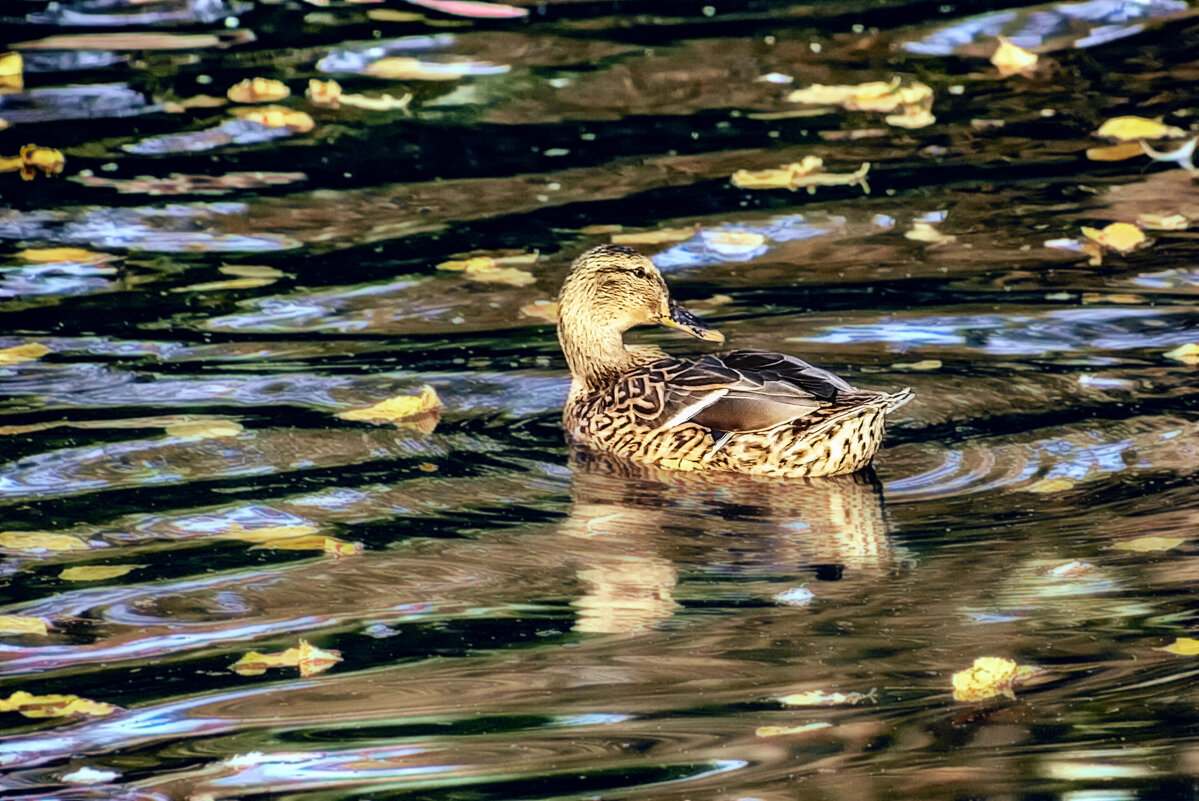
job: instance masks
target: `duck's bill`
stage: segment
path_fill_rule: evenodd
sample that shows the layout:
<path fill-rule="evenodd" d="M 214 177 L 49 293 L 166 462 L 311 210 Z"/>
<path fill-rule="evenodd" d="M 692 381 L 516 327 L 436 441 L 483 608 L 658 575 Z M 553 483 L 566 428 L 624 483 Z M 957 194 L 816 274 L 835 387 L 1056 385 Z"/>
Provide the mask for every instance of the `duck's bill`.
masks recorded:
<path fill-rule="evenodd" d="M 709 327 L 698 317 L 671 300 L 669 308 L 669 316 L 664 315 L 658 318 L 658 322 L 663 325 L 679 329 L 699 339 L 715 342 L 724 342 L 724 336 L 719 332 Z"/>

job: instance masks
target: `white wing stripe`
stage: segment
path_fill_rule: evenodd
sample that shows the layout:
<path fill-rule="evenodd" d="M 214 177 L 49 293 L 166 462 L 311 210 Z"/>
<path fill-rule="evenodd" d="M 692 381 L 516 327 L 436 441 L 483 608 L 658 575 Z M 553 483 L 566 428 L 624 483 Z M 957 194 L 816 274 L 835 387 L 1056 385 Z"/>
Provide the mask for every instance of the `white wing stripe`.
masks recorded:
<path fill-rule="evenodd" d="M 729 392 L 729 388 L 722 388 L 709 393 L 703 396 L 698 400 L 682 409 L 666 422 L 657 428 L 659 430 L 673 427 L 688 421 L 701 411 L 721 399 Z"/>

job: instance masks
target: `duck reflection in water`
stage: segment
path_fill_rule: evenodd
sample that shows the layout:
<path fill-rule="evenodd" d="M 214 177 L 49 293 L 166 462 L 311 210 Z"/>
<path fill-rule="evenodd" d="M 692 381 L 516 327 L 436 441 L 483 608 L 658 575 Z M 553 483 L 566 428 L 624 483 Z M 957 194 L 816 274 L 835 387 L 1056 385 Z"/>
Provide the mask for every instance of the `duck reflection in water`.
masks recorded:
<path fill-rule="evenodd" d="M 603 633 L 633 633 L 661 626 L 681 607 L 675 598 L 680 575 L 717 578 L 727 593 L 730 580 L 745 580 L 745 601 L 759 602 L 783 587 L 776 583 L 780 576 L 795 577 L 791 588 L 811 578 L 819 582 L 819 595 L 852 596 L 902 560 L 901 552 L 892 545 L 883 503 L 882 487 L 871 469 L 852 474 L 814 479 L 785 479 L 718 472 L 682 472 L 641 465 L 598 451 L 576 446 L 572 451 L 572 509 L 562 532 L 578 542 L 571 550 L 579 563 L 576 630 Z M 770 582 L 772 589 L 754 590 Z"/>

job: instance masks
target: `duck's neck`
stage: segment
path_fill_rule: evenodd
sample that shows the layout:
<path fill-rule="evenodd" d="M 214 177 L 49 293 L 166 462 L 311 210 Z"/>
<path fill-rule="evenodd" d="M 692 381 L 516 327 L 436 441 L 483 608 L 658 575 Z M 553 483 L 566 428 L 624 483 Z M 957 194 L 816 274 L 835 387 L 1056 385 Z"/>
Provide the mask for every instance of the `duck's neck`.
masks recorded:
<path fill-rule="evenodd" d="M 623 341 L 623 332 L 616 327 L 596 325 L 571 313 L 571 309 L 565 309 L 559 321 L 558 336 L 570 369 L 575 389 L 590 392 L 598 391 L 611 384 L 614 379 L 635 366 L 634 355 L 627 349 Z"/>

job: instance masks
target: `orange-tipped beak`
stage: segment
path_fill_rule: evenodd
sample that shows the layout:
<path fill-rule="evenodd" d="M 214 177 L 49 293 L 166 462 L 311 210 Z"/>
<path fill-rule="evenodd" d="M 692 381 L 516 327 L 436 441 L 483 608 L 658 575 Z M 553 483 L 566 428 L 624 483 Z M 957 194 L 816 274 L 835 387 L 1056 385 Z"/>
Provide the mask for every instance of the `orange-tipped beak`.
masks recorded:
<path fill-rule="evenodd" d="M 662 325 L 679 329 L 699 339 L 720 343 L 724 341 L 724 336 L 719 332 L 707 326 L 701 319 L 672 300 L 669 305 L 669 316 L 665 315 L 660 316 L 655 320 Z"/>

